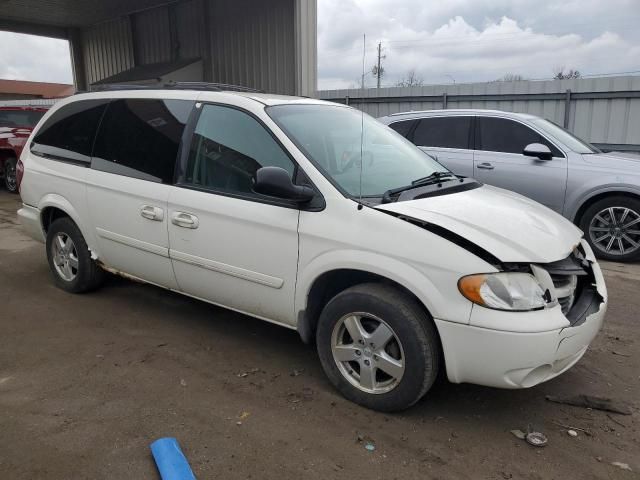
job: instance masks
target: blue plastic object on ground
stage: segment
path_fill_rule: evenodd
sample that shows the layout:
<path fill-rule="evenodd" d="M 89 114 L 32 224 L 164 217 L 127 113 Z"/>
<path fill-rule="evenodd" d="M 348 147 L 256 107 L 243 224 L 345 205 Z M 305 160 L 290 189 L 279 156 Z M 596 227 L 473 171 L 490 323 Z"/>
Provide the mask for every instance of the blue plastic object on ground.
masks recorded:
<path fill-rule="evenodd" d="M 179 444 L 175 438 L 168 437 L 159 439 L 153 442 L 150 447 L 159 472 L 162 480 L 196 480 L 187 460 L 180 448 Z"/>

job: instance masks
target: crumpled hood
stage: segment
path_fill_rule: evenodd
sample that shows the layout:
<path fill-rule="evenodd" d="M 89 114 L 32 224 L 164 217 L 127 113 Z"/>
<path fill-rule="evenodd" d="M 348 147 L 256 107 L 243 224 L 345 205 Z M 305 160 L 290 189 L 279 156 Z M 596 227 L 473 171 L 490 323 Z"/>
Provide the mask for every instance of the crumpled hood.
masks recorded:
<path fill-rule="evenodd" d="M 482 187 L 458 193 L 420 199 L 380 205 L 375 208 L 410 217 L 439 226 L 463 237 L 487 251 L 503 262 L 518 262 L 547 263 L 563 259 L 568 256 L 581 239 L 583 233 L 568 220 L 553 211 L 534 201 L 513 192 L 490 186 L 484 185 Z"/>

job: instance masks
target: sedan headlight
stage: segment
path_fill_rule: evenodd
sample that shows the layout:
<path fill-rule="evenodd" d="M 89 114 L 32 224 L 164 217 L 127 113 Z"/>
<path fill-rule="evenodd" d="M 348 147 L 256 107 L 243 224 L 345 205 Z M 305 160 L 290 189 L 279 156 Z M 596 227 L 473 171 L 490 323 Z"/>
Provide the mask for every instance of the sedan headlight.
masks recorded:
<path fill-rule="evenodd" d="M 543 308 L 548 305 L 548 295 L 534 276 L 528 273 L 510 272 L 471 275 L 460 278 L 458 285 L 460 292 L 469 300 L 476 304 L 493 309 L 513 311 L 528 311 Z"/>

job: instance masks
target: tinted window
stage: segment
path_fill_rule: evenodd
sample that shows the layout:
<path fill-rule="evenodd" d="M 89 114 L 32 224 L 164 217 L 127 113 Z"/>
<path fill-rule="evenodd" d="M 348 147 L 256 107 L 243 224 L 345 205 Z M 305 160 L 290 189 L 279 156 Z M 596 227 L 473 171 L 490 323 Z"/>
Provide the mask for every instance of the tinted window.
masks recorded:
<path fill-rule="evenodd" d="M 44 114 L 44 111 L 24 110 L 0 110 L 0 127 L 34 127 Z"/>
<path fill-rule="evenodd" d="M 156 182 L 172 183 L 174 170 L 180 143 L 189 115 L 195 102 L 184 100 L 129 99 L 121 99 L 110 102 L 105 114 L 96 140 L 92 163 L 92 168 L 108 172 Z"/>
<path fill-rule="evenodd" d="M 64 106 L 53 113 L 39 130 L 34 139 L 35 144 L 30 150 L 34 153 L 39 153 L 70 160 L 89 162 L 96 131 L 108 101 L 104 100 L 89 100 L 74 102 Z"/>
<path fill-rule="evenodd" d="M 388 126 L 397 132 L 404 137 L 407 137 L 411 129 L 415 123 L 415 120 L 408 120 L 404 121 L 395 122 L 390 124 Z"/>
<path fill-rule="evenodd" d="M 538 133 L 525 125 L 511 120 L 499 118 L 478 117 L 477 122 L 477 136 L 476 149 L 480 150 L 500 152 L 521 154 L 526 146 L 532 143 L 540 143 L 548 146 L 551 150 L 554 156 L 558 157 L 562 155 L 557 148 Z"/>
<path fill-rule="evenodd" d="M 416 145 L 423 146 L 449 148 L 468 149 L 470 132 L 471 117 L 438 117 L 421 119 L 415 130 L 413 137 L 413 141 Z"/>
<path fill-rule="evenodd" d="M 264 166 L 276 166 L 285 169 L 293 179 L 294 164 L 280 146 L 258 121 L 246 113 L 233 108 L 211 105 L 204 105 L 194 133 L 190 150 L 185 181 L 190 184 L 219 191 L 252 196 L 259 196 L 252 191 L 252 180 L 257 170 Z"/>

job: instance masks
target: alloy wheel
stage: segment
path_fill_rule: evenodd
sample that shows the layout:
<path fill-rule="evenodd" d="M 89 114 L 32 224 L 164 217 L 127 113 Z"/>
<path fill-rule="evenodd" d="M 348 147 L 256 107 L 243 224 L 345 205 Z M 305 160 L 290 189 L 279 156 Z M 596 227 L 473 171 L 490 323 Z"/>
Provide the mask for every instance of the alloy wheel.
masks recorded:
<path fill-rule="evenodd" d="M 371 314 L 359 312 L 346 314 L 335 325 L 332 333 L 331 346 L 333 357 L 340 372 L 353 386 L 366 393 L 381 394 L 391 391 L 400 383 L 405 371 L 405 359 L 402 346 L 397 336 L 390 326 L 381 319 Z"/>
<path fill-rule="evenodd" d="M 76 247 L 73 241 L 67 234 L 60 232 L 55 237 L 51 245 L 53 262 L 57 273 L 65 281 L 70 282 L 74 280 L 78 274 L 79 262 Z"/>
<path fill-rule="evenodd" d="M 597 249 L 607 254 L 620 256 L 629 254 L 636 251 L 640 246 L 640 214 L 633 210 L 627 207 L 614 207 L 616 206 L 603 209 L 592 218 L 588 228 L 591 241 Z"/>

